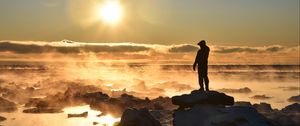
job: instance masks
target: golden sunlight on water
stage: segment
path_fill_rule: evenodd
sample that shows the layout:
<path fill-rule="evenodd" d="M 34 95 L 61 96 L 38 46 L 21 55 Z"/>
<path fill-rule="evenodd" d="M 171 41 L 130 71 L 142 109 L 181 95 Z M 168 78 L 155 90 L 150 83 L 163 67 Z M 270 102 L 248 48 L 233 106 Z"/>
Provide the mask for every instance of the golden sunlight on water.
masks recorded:
<path fill-rule="evenodd" d="M 115 123 L 120 121 L 120 118 L 116 118 L 110 115 L 107 115 L 98 117 L 96 116 L 102 113 L 99 111 L 91 110 L 88 104 L 84 106 L 79 106 L 75 107 L 65 108 L 63 113 L 43 114 L 27 114 L 22 112 L 22 109 L 19 109 L 19 111 L 12 113 L 1 113 L 1 116 L 3 116 L 7 118 L 7 120 L 3 122 L 0 123 L 0 125 L 9 126 L 36 126 L 34 125 L 43 126 L 94 126 L 94 123 L 98 123 L 95 125 L 104 126 L 113 126 Z M 68 114 L 79 114 L 84 112 L 88 112 L 88 116 L 86 118 L 82 117 L 72 118 L 68 118 Z"/>

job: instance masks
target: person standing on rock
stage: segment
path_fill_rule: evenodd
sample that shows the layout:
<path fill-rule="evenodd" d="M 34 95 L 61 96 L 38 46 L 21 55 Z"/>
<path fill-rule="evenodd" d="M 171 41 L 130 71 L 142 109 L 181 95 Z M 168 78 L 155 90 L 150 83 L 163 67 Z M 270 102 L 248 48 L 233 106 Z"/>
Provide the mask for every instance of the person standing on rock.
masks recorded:
<path fill-rule="evenodd" d="M 206 44 L 205 40 L 201 40 L 197 45 L 199 45 L 201 49 L 199 51 L 198 49 L 197 55 L 195 59 L 195 61 L 193 65 L 193 70 L 195 71 L 197 64 L 198 66 L 198 76 L 200 88 L 201 91 L 204 91 L 204 87 L 203 82 L 204 80 L 205 86 L 206 91 L 209 91 L 209 80 L 207 75 L 208 73 L 208 58 L 210 49 Z"/>

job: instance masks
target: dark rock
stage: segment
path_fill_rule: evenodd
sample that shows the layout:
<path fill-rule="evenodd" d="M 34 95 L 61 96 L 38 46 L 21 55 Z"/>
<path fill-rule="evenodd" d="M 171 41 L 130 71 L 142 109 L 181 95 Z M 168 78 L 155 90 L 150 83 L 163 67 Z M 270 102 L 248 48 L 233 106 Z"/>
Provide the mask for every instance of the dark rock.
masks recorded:
<path fill-rule="evenodd" d="M 36 104 L 40 104 L 38 103 L 44 100 L 41 98 L 30 98 L 26 104 L 25 102 L 25 107 L 35 107 L 38 105 Z"/>
<path fill-rule="evenodd" d="M 88 116 L 88 112 L 84 112 L 80 114 L 68 114 L 68 118 L 81 117 L 87 118 L 86 117 Z"/>
<path fill-rule="evenodd" d="M 286 112 L 300 113 L 300 104 L 299 103 L 296 103 L 289 105 L 282 109 L 281 111 Z"/>
<path fill-rule="evenodd" d="M 274 111 L 273 110 L 270 104 L 266 103 L 263 103 L 263 102 L 259 104 L 253 104 L 253 107 L 258 111 L 261 113 L 270 112 Z"/>
<path fill-rule="evenodd" d="M 124 111 L 126 107 L 119 99 L 115 98 L 111 98 L 105 101 L 103 101 L 92 103 L 90 103 L 90 105 L 91 109 L 98 110 L 104 113 L 109 113 L 114 116 L 121 116 L 122 112 Z"/>
<path fill-rule="evenodd" d="M 150 102 L 147 100 L 138 98 L 133 96 L 134 95 L 122 94 L 118 99 L 124 104 L 128 107 L 134 107 L 134 108 L 145 104 Z"/>
<path fill-rule="evenodd" d="M 238 101 L 234 103 L 234 106 L 241 106 L 248 107 L 252 107 L 251 103 L 246 101 Z"/>
<path fill-rule="evenodd" d="M 120 122 L 119 126 L 161 126 L 160 122 L 153 117 L 149 112 L 147 109 L 126 109 L 123 113 L 121 118 L 121 122 Z"/>
<path fill-rule="evenodd" d="M 199 105 L 187 110 L 177 110 L 173 115 L 174 119 L 173 122 L 174 126 L 270 126 L 271 124 L 265 117 L 260 114 L 252 107 L 242 107 L 238 106 L 228 107 L 215 106 L 207 105 Z"/>
<path fill-rule="evenodd" d="M 150 109 L 161 110 L 167 110 L 165 109 L 170 110 L 176 109 L 176 106 L 172 104 L 172 99 L 168 97 L 160 97 L 162 96 L 159 97 L 154 99 L 150 101 L 148 105 L 146 107 Z"/>
<path fill-rule="evenodd" d="M 94 125 L 100 124 L 97 122 L 93 122 L 93 126 Z"/>
<path fill-rule="evenodd" d="M 46 108 L 43 107 L 41 108 L 36 108 L 26 109 L 22 111 L 25 113 L 62 113 L 62 111 L 63 113 L 62 108 L 56 108 L 44 107 Z"/>
<path fill-rule="evenodd" d="M 210 91 L 206 92 L 197 90 L 195 90 L 190 93 L 192 94 L 185 94 L 180 96 L 176 96 L 172 97 L 172 103 L 175 105 L 179 105 L 181 109 L 182 108 L 191 107 L 195 105 L 232 105 L 234 104 L 234 98 L 223 93 L 221 93 L 214 91 Z"/>
<path fill-rule="evenodd" d="M 98 117 L 104 116 L 108 113 L 101 112 L 103 113 L 96 115 Z"/>
<path fill-rule="evenodd" d="M 172 110 L 151 110 L 150 112 L 153 117 L 158 120 L 159 120 L 160 123 L 165 126 L 170 126 L 168 125 L 172 124 L 173 118 L 172 116 L 173 112 Z"/>
<path fill-rule="evenodd" d="M 16 110 L 17 110 L 16 104 L 13 102 L 7 100 L 1 97 L 0 98 L 0 112 L 12 112 Z"/>
<path fill-rule="evenodd" d="M 109 96 L 108 95 L 101 92 L 96 92 L 92 93 L 87 93 L 82 95 L 82 98 L 85 99 L 83 100 L 89 104 L 92 103 L 96 103 L 108 100 L 109 98 Z"/>
<path fill-rule="evenodd" d="M 25 107 L 35 107 L 33 108 L 23 110 L 24 113 L 59 113 L 63 112 L 62 110 L 64 106 L 64 104 L 60 104 L 58 103 L 62 103 L 64 102 L 59 102 L 56 98 L 52 98 L 46 97 L 47 98 L 40 99 L 36 98 L 38 99 L 30 99 L 28 103 L 25 104 Z M 52 100 L 54 101 L 51 101 Z"/>
<path fill-rule="evenodd" d="M 258 109 L 258 111 L 266 117 L 274 124 L 277 126 L 296 126 L 300 125 L 300 107 L 298 103 L 294 103 L 296 104 L 292 104 L 288 106 L 287 106 L 281 110 L 273 110 L 272 112 L 269 104 L 265 104 L 261 105 L 262 104 L 256 104 L 260 106 Z M 263 106 L 265 107 L 262 107 Z"/>
<path fill-rule="evenodd" d="M 271 122 L 277 126 L 299 126 L 300 124 L 300 116 L 299 114 L 295 114 L 282 112 L 278 112 L 274 113 L 270 113 L 270 114 L 266 116 Z"/>
<path fill-rule="evenodd" d="M 293 96 L 288 99 L 289 102 L 295 102 L 300 103 L 300 95 L 296 95 L 298 96 Z"/>
<path fill-rule="evenodd" d="M 0 122 L 7 120 L 5 117 L 0 116 Z"/>

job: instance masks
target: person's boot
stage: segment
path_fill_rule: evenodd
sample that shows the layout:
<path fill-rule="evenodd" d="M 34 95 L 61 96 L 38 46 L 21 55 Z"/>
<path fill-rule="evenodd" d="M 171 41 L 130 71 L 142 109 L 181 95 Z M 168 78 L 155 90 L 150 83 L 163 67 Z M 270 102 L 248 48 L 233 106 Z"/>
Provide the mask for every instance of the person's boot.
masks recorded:
<path fill-rule="evenodd" d="M 206 91 L 209 91 L 209 89 L 210 88 L 206 87 Z"/>
<path fill-rule="evenodd" d="M 208 84 L 205 84 L 206 91 L 210 91 L 209 90 Z"/>
<path fill-rule="evenodd" d="M 204 91 L 204 87 L 202 87 L 198 90 L 200 91 Z"/>

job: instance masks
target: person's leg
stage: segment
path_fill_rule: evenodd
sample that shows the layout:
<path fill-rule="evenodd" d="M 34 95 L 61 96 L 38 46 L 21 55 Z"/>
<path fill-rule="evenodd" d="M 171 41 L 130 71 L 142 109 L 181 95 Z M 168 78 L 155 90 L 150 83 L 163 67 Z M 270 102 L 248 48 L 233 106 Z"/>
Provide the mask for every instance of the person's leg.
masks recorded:
<path fill-rule="evenodd" d="M 207 75 L 204 77 L 206 91 L 209 91 L 209 79 Z"/>
<path fill-rule="evenodd" d="M 200 73 L 198 77 L 199 81 L 200 89 L 202 91 L 204 91 L 203 79 L 203 75 L 202 77 Z"/>

